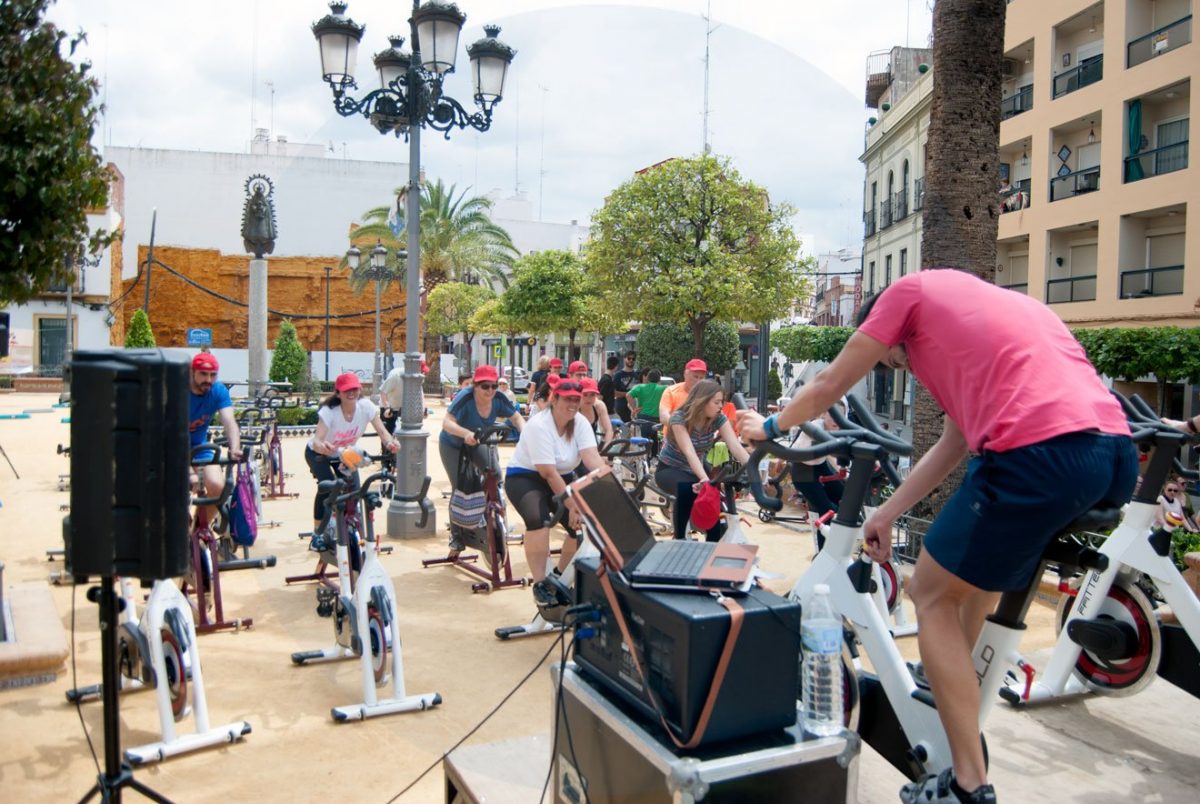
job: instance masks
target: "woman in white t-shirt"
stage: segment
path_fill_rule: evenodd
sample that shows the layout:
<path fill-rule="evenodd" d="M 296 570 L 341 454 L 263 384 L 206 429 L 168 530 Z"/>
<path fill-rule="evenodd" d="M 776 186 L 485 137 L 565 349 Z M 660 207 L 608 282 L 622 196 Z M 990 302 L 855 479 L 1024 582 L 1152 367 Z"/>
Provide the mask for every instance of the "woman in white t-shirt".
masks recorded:
<path fill-rule="evenodd" d="M 347 372 L 338 376 L 335 381 L 335 393 L 321 403 L 318 413 L 318 421 L 315 433 L 306 445 L 305 458 L 314 478 L 319 482 L 335 478 L 331 460 L 338 457 L 344 449 L 354 446 L 360 436 L 364 434 L 368 425 L 372 426 L 378 434 L 384 449 L 394 452 L 399 448 L 398 441 L 388 433 L 375 404 L 368 398 L 363 397 L 361 383 L 355 374 Z M 319 493 L 314 497 L 314 535 L 325 515 L 325 501 Z"/>
<path fill-rule="evenodd" d="M 573 471 L 581 462 L 590 471 L 602 466 L 594 434 L 586 419 L 579 412 L 583 392 L 579 383 L 563 380 L 557 384 L 550 398 L 549 407 L 542 413 L 528 420 L 506 470 L 505 489 L 509 502 L 523 518 L 525 527 L 524 548 L 530 571 L 535 581 L 533 591 L 538 602 L 554 600 L 553 592 L 545 589 L 546 564 L 549 553 L 549 530 L 546 525 L 553 496 L 563 492 L 573 477 Z M 578 545 L 569 538 L 563 547 L 558 570 L 567 567 Z M 572 510 L 569 523 L 572 528 L 578 527 L 578 515 Z"/>

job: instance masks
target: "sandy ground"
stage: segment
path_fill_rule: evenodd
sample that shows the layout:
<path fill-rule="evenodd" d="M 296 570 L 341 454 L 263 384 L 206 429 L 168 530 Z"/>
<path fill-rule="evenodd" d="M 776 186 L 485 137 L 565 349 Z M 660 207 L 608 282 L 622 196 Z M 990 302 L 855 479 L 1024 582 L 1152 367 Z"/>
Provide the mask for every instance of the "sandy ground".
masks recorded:
<path fill-rule="evenodd" d="M 254 617 L 252 629 L 201 636 L 200 643 L 212 724 L 247 720 L 254 730 L 244 741 L 138 769 L 137 779 L 176 801 L 207 802 L 238 800 L 303 801 L 342 797 L 357 801 L 388 801 L 476 727 L 466 744 L 477 745 L 507 738 L 549 734 L 551 726 L 551 686 L 543 655 L 559 652 L 551 636 L 501 642 L 492 635 L 495 627 L 528 621 L 534 610 L 528 589 L 472 594 L 469 577 L 453 568 L 421 568 L 420 560 L 444 553 L 444 537 L 392 542 L 395 552 L 381 559 L 396 583 L 408 693 L 440 692 L 445 702 L 435 709 L 340 725 L 331 722 L 329 709 L 361 698 L 358 664 L 353 661 L 297 668 L 289 661 L 292 651 L 322 647 L 332 642 L 330 621 L 315 616 L 313 585 L 285 585 L 284 576 L 310 571 L 315 562 L 297 533 L 310 527 L 312 483 L 302 459 L 304 438 L 287 438 L 283 444 L 289 489 L 302 493 L 298 499 L 265 501 L 265 518 L 281 524 L 261 530 L 253 554 L 276 554 L 277 567 L 222 575 L 227 617 Z M 993 780 L 1002 796 L 1061 801 L 1192 801 L 1200 778 L 1197 701 L 1160 680 L 1137 698 L 1087 700 L 1020 713 L 998 706 L 988 725 Z M 84 729 L 103 762 L 102 708 L 96 703 L 82 706 L 82 720 L 63 695 L 72 685 L 70 664 L 54 683 L 0 692 L 0 799 L 11 801 L 61 801 L 81 797 L 97 775 Z M 22 478 L 0 463 L 0 559 L 5 562 L 4 584 L 41 583 L 62 564 L 47 562 L 45 549 L 61 546 L 61 506 L 69 496 L 57 489 L 58 476 L 68 471 L 68 460 L 55 454 L 55 445 L 69 441 L 69 427 L 57 409 L 26 420 L 0 420 L 0 440 Z M 58 615 L 70 636 L 73 609 L 76 669 L 79 685 L 100 681 L 97 611 L 78 588 L 51 586 Z M 771 586 L 782 593 L 804 569 L 812 551 L 811 536 L 753 520 L 750 538 L 759 544 L 763 566 L 785 576 Z M 159 736 L 153 696 L 143 691 L 122 697 L 122 739 L 125 746 L 151 742 Z M 894 801 L 902 777 L 866 748 L 859 766 L 859 798 L 868 802 Z M 1034 605 L 1024 647 L 1036 653 L 1054 642 L 1050 609 Z M 443 798 L 442 770 L 438 766 L 413 787 L 403 801 L 436 802 Z M 0 414 L 50 407 L 53 395 L 0 394 Z M 439 527 L 445 528 L 444 478 L 431 437 L 430 462 Z M 437 434 L 443 407 L 436 401 L 426 428 Z M 531 672 L 532 676 L 489 720 L 479 724 Z M 514 572 L 526 572 L 522 551 L 514 550 Z M 903 652 L 916 656 L 915 639 L 905 639 Z"/>

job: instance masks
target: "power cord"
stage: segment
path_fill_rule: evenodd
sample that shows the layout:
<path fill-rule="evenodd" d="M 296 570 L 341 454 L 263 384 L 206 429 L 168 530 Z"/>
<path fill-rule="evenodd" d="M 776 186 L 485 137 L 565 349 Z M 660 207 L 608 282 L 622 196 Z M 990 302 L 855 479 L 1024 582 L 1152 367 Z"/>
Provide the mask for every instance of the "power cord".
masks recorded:
<path fill-rule="evenodd" d="M 76 627 L 76 593 L 77 585 L 73 579 L 71 597 L 71 665 L 72 689 L 78 690 L 76 666 L 76 645 L 75 641 Z M 80 724 L 96 768 L 98 776 L 102 774 L 98 757 L 89 733 L 82 712 L 82 703 L 80 698 L 76 695 L 75 706 Z"/>
<path fill-rule="evenodd" d="M 544 654 L 525 676 L 520 680 L 512 690 L 504 696 L 494 708 L 466 734 L 447 750 L 393 797 L 386 804 L 392 804 L 403 796 L 440 764 L 444 761 L 446 757 L 471 737 L 501 709 L 528 681 L 542 666 L 555 648 L 563 642 L 565 634 L 565 629 L 557 637 Z"/>
<path fill-rule="evenodd" d="M 573 767 L 578 770 L 579 764 L 575 751 L 569 721 L 564 703 L 562 678 L 565 669 L 568 651 L 574 655 L 576 643 L 582 638 L 589 638 L 594 635 L 593 629 L 587 628 L 577 629 L 568 649 L 563 640 L 559 641 L 564 645 L 560 659 L 559 682 L 556 697 L 556 714 L 561 713 L 567 739 L 568 747 Z M 540 804 L 545 798 L 553 771 L 553 757 L 552 757 L 539 801 Z M 556 716 L 550 742 L 552 753 L 557 743 L 558 716 Z M 580 779 L 585 804 L 590 804 L 590 798 L 586 787 Z M 599 613 L 590 604 L 586 607 L 594 612 L 594 616 L 588 618 L 589 621 L 598 619 Z"/>

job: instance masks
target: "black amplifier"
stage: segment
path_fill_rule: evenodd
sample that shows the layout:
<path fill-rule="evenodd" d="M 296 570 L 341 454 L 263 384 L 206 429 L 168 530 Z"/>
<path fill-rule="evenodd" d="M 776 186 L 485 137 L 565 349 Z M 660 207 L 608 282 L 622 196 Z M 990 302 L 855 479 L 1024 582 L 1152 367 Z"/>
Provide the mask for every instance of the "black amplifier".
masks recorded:
<path fill-rule="evenodd" d="M 617 575 L 610 578 L 651 690 L 645 689 L 597 576 L 597 558 L 591 557 L 576 560 L 576 604 L 593 604 L 603 613 L 593 636 L 576 641 L 574 659 L 585 675 L 638 711 L 656 731 L 662 729 L 648 693 L 652 693 L 673 732 L 684 742 L 690 741 L 696 731 L 730 627 L 730 613 L 710 594 L 687 591 L 653 592 L 630 589 Z M 744 610 L 744 621 L 700 746 L 794 726 L 797 716 L 801 611 L 799 604 L 762 589 L 735 598 Z"/>

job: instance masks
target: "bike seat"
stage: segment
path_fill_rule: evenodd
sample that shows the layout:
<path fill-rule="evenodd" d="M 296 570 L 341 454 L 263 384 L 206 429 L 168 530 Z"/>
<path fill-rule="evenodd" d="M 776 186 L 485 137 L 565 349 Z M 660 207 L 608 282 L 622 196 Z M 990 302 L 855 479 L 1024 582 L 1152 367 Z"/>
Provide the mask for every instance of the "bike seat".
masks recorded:
<path fill-rule="evenodd" d="M 1121 509 L 1117 507 L 1103 507 L 1090 509 L 1060 530 L 1060 535 L 1076 533 L 1086 531 L 1096 531 L 1111 527 L 1119 523 L 1121 516 Z"/>

